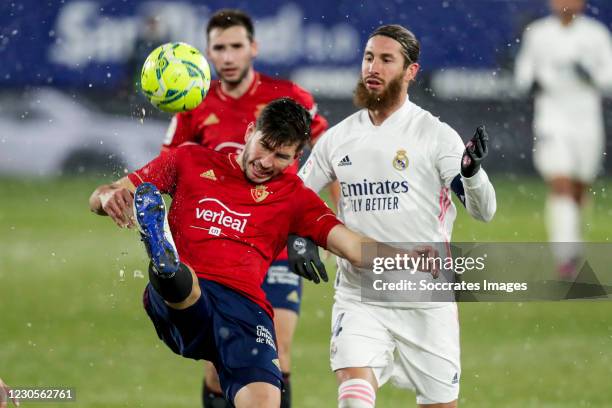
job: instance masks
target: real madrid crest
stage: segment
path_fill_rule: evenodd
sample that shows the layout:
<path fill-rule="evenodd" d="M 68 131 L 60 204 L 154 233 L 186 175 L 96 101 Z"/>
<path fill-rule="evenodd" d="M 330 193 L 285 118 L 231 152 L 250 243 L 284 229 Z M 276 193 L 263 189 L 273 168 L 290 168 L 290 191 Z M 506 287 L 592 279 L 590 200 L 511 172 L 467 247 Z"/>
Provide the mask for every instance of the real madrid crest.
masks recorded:
<path fill-rule="evenodd" d="M 409 162 L 409 160 L 406 154 L 406 150 L 401 149 L 399 150 L 398 150 L 394 158 L 392 163 L 394 168 L 400 171 L 401 171 L 405 170 L 408 166 Z"/>
<path fill-rule="evenodd" d="M 256 187 L 251 189 L 251 195 L 255 202 L 260 202 L 266 199 L 269 194 L 270 194 L 267 190 L 267 186 L 263 185 L 257 185 Z"/>

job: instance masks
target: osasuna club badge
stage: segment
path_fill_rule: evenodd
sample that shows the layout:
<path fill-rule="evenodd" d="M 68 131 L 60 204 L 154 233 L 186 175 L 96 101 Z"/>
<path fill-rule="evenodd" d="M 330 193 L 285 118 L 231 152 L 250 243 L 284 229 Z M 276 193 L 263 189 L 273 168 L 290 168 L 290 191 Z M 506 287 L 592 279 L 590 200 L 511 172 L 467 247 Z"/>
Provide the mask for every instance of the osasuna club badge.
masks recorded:
<path fill-rule="evenodd" d="M 266 199 L 269 194 L 270 194 L 267 190 L 267 186 L 261 185 L 257 185 L 256 187 L 251 189 L 251 195 L 255 202 L 260 202 Z"/>
<path fill-rule="evenodd" d="M 408 166 L 409 160 L 407 156 L 406 155 L 406 150 L 399 149 L 401 150 L 398 150 L 394 158 L 393 159 L 393 163 L 392 163 L 394 168 L 401 171 L 406 169 Z"/>

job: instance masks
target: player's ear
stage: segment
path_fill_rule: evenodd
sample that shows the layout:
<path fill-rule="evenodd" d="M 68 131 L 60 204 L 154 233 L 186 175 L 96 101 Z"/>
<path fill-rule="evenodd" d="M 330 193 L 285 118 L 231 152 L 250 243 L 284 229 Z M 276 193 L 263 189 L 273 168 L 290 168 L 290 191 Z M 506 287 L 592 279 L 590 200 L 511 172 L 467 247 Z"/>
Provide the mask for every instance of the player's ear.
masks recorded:
<path fill-rule="evenodd" d="M 255 126 L 254 122 L 250 122 L 248 126 L 247 127 L 245 134 L 245 141 L 246 143 L 255 132 Z"/>
<path fill-rule="evenodd" d="M 256 40 L 252 40 L 251 43 L 250 48 L 251 46 L 251 57 L 254 58 L 258 55 L 258 44 Z"/>
<path fill-rule="evenodd" d="M 411 63 L 407 68 L 405 73 L 404 75 L 404 79 L 409 83 L 415 79 L 420 68 L 420 65 L 417 63 Z"/>

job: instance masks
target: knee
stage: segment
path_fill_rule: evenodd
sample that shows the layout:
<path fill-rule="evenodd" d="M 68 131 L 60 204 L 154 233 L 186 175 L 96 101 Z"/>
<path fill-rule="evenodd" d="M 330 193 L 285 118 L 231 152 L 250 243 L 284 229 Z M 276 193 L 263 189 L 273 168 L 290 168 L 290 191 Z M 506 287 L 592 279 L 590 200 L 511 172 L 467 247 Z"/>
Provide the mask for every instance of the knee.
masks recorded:
<path fill-rule="evenodd" d="M 336 377 L 338 384 L 341 384 L 349 380 L 359 379 L 368 382 L 372 387 L 375 391 L 378 387 L 378 383 L 376 377 L 372 368 L 368 367 L 350 367 L 346 368 L 339 369 L 335 371 Z"/>
<path fill-rule="evenodd" d="M 280 388 L 268 383 L 259 382 L 257 383 L 252 383 L 245 386 L 239 390 L 234 399 L 234 403 L 237 408 L 276 408 L 280 406 Z"/>
<path fill-rule="evenodd" d="M 555 178 L 550 181 L 550 186 L 551 192 L 555 195 L 567 196 L 574 197 L 574 183 L 570 179 L 566 178 Z"/>
<path fill-rule="evenodd" d="M 458 404 L 457 405 L 457 400 L 454 400 L 454 401 L 446 403 L 426 404 L 419 404 L 418 407 L 421 408 L 457 408 Z"/>

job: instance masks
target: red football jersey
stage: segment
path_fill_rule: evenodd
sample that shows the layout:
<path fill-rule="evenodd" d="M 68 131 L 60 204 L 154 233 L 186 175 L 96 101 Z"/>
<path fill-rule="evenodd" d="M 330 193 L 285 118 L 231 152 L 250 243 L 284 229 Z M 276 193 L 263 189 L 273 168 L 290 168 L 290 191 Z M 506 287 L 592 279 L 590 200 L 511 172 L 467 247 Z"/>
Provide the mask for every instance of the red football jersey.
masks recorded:
<path fill-rule="evenodd" d="M 200 105 L 192 111 L 180 113 L 174 116 L 168 130 L 162 151 L 166 151 L 187 142 L 195 142 L 211 149 L 225 153 L 238 153 L 244 148 L 245 140 L 245 134 L 248 124 L 256 121 L 260 111 L 271 101 L 283 97 L 290 97 L 303 106 L 312 114 L 311 134 L 313 141 L 327 129 L 328 123 L 324 117 L 317 113 L 317 107 L 311 94 L 294 83 L 286 80 L 277 79 L 255 72 L 255 77 L 248 91 L 239 98 L 234 98 L 224 93 L 219 80 L 212 81 L 209 93 Z M 285 171 L 297 174 L 298 166 L 298 160 Z M 279 255 L 278 260 L 287 260 L 287 253 L 285 249 Z"/>
<path fill-rule="evenodd" d="M 272 309 L 266 298 L 261 286 L 270 264 L 285 246 L 288 234 L 293 233 L 311 238 L 320 246 L 326 247 L 328 232 L 340 222 L 326 204 L 294 174 L 285 173 L 266 183 L 257 185 L 247 180 L 237 162 L 235 153 L 222 153 L 191 143 L 168 151 L 128 176 L 136 187 L 143 182 L 150 182 L 156 185 L 161 192 L 170 194 L 173 199 L 168 215 L 169 223 L 181 261 L 192 267 L 198 276 L 220 283 L 241 293 L 260 305 L 272 316 Z"/>
<path fill-rule="evenodd" d="M 311 130 L 313 141 L 329 127 L 326 119 L 317 113 L 317 108 L 312 96 L 302 88 L 290 81 L 275 79 L 256 72 L 254 80 L 245 94 L 238 98 L 234 98 L 224 93 L 218 80 L 213 81 L 209 93 L 200 105 L 193 110 L 175 115 L 169 127 L 163 149 L 178 146 L 185 142 L 194 142 L 218 151 L 226 153 L 234 153 L 239 152 L 243 149 L 245 142 L 245 134 L 248 124 L 255 121 L 262 109 L 271 101 L 283 97 L 290 97 L 311 112 L 312 120 Z"/>

